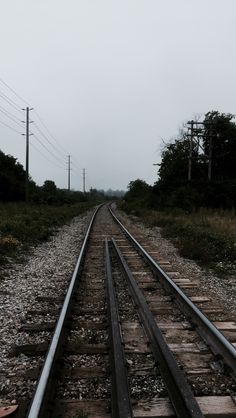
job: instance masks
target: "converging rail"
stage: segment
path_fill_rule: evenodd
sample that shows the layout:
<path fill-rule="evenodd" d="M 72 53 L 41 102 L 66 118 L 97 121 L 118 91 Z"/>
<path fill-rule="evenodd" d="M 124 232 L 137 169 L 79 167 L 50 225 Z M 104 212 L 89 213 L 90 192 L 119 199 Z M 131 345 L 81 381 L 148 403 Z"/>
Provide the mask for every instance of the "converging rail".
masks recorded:
<path fill-rule="evenodd" d="M 161 268 L 124 226 L 115 215 L 113 211 L 109 208 L 113 218 L 121 228 L 134 246 L 150 266 L 153 272 L 167 290 L 173 294 L 182 309 L 190 318 L 197 328 L 198 332 L 205 341 L 211 348 L 215 355 L 220 355 L 232 371 L 235 378 L 236 378 L 236 349 L 209 320 L 199 309 L 183 292 Z"/>
<path fill-rule="evenodd" d="M 107 290 L 108 298 L 109 323 L 110 329 L 110 338 L 111 352 L 110 350 L 112 369 L 112 417 L 117 418 L 129 418 L 133 417 L 132 409 L 128 385 L 127 371 L 122 341 L 119 319 L 118 309 L 113 282 L 110 256 L 107 238 L 105 242 L 106 262 Z"/>
<path fill-rule="evenodd" d="M 53 372 L 53 368 L 57 359 L 58 359 L 63 341 L 63 336 L 66 320 L 70 312 L 73 294 L 74 294 L 75 288 L 78 284 L 77 281 L 88 244 L 89 236 L 95 217 L 100 207 L 98 207 L 91 220 L 83 242 L 82 246 L 72 278 L 63 304 L 53 336 L 41 373 L 27 417 L 28 418 L 35 418 L 42 417 L 45 412 L 48 393 L 48 386 L 50 385 Z"/>
<path fill-rule="evenodd" d="M 95 211 L 89 223 L 76 265 L 61 308 L 32 400 L 26 404 L 28 418 L 69 418 L 73 417 L 114 418 L 175 417 L 182 418 L 201 418 L 205 416 L 213 418 L 233 418 L 236 414 L 235 402 L 225 389 L 222 397 L 214 396 L 215 385 L 221 386 L 221 376 L 205 393 L 201 381 L 198 390 L 193 384 L 195 375 L 204 379 L 209 372 L 209 386 L 212 375 L 210 361 L 220 357 L 229 366 L 232 377 L 236 378 L 236 349 L 162 269 L 154 259 L 133 236 L 117 217 L 111 208 L 101 204 Z M 146 386 L 154 384 L 147 397 L 142 396 L 142 386 L 137 397 L 135 391 L 139 383 L 139 378 L 144 379 Z M 100 390 L 99 395 L 89 393 L 92 387 L 90 383 L 92 378 L 96 379 L 95 390 Z M 203 367 L 194 365 L 202 355 Z M 209 345 L 214 356 L 202 342 L 202 338 Z M 227 411 L 224 416 L 224 406 L 219 406 L 222 398 Z M 192 369 L 187 365 L 190 357 L 193 363 Z M 45 355 L 43 348 L 36 355 Z M 199 341 L 205 348 L 198 348 Z M 80 381 L 80 386 L 77 392 L 76 386 Z M 85 358 L 78 360 L 75 356 Z M 170 332 L 171 338 L 166 335 Z M 104 384 L 105 388 L 99 389 Z"/>
<path fill-rule="evenodd" d="M 203 418 L 202 413 L 195 399 L 187 382 L 178 366 L 176 361 L 173 356 L 161 333 L 140 289 L 129 268 L 115 240 L 112 238 L 112 243 L 125 274 L 132 297 L 137 307 L 140 318 L 150 342 L 155 360 L 158 364 L 167 387 L 168 393 L 178 418 Z"/>

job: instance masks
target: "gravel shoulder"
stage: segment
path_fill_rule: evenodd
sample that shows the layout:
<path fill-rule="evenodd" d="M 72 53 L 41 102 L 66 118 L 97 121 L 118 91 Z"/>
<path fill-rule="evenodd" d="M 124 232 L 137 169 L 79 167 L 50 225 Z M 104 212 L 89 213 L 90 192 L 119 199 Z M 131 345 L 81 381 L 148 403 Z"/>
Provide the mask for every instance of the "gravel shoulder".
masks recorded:
<path fill-rule="evenodd" d="M 162 258 L 168 260 L 171 264 L 173 268 L 173 271 L 177 271 L 183 276 L 198 280 L 203 294 L 208 294 L 216 304 L 224 308 L 223 309 L 228 311 L 229 317 L 232 321 L 236 321 L 236 275 L 230 275 L 224 278 L 220 278 L 210 272 L 203 269 L 194 261 L 180 256 L 177 249 L 170 240 L 163 237 L 161 232 L 161 228 L 157 227 L 147 227 L 136 217 L 130 217 L 123 212 L 119 211 L 119 215 L 125 222 L 128 228 L 134 226 L 140 228 L 143 234 L 147 236 L 153 243 Z"/>
<path fill-rule="evenodd" d="M 13 358 L 9 356 L 13 345 L 20 344 L 27 342 L 27 335 L 21 332 L 21 327 L 23 323 L 38 320 L 34 316 L 30 319 L 27 315 L 30 310 L 38 309 L 39 305 L 38 298 L 46 296 L 56 298 L 65 294 L 69 280 L 73 272 L 78 257 L 84 234 L 93 211 L 90 211 L 85 214 L 79 216 L 75 218 L 68 224 L 59 229 L 48 241 L 39 245 L 31 250 L 30 254 L 27 255 L 24 262 L 11 264 L 10 266 L 0 269 L 0 318 L 1 328 L 0 351 L 0 403 L 6 403 L 5 393 L 11 393 L 10 403 L 14 397 L 14 392 L 9 391 L 9 382 L 8 377 L 17 376 L 22 366 L 22 359 L 17 358 Z M 42 317 L 41 321 L 45 321 L 50 320 L 50 318 Z M 31 360 L 25 357 L 23 364 Z"/>

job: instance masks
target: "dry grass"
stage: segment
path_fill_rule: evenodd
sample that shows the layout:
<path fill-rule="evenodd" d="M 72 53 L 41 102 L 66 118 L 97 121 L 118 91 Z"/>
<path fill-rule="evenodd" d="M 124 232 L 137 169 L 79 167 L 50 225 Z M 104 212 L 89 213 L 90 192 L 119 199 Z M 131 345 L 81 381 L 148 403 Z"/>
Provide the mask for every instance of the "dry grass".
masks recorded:
<path fill-rule="evenodd" d="M 17 257 L 31 245 L 48 239 L 51 234 L 59 227 L 67 222 L 72 218 L 82 213 L 95 204 L 91 202 L 83 202 L 73 205 L 54 206 L 42 205 L 27 205 L 23 203 L 12 203 L 0 204 L 0 265 L 12 260 L 11 258 Z"/>
<path fill-rule="evenodd" d="M 172 240 L 182 256 L 193 259 L 206 266 L 211 268 L 219 273 L 226 274 L 233 274 L 236 270 L 236 219 L 234 210 L 230 211 L 204 209 L 191 213 L 185 213 L 181 210 L 163 211 L 145 210 L 137 209 L 136 214 L 149 226 L 158 226 L 163 228 L 162 232 L 164 236 Z"/>
<path fill-rule="evenodd" d="M 166 212 L 160 211 L 146 211 L 144 217 L 149 223 L 163 225 L 163 226 L 174 223 L 185 226 L 195 226 L 203 228 L 209 230 L 213 231 L 225 237 L 229 236 L 236 238 L 236 221 L 235 210 L 229 211 L 217 210 L 219 211 L 204 208 L 190 214 L 185 214 L 179 211 Z"/>

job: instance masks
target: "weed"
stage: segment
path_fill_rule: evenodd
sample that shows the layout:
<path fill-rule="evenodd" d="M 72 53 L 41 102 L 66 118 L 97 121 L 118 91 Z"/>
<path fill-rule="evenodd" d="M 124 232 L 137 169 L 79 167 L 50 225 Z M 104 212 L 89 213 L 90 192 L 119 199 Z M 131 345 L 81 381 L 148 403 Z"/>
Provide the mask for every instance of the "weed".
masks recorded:
<path fill-rule="evenodd" d="M 49 237 L 57 228 L 66 223 L 72 218 L 82 213 L 95 204 L 86 202 L 77 204 L 59 206 L 37 205 L 27 205 L 23 203 L 12 203 L 0 204 L 0 264 L 3 264 L 9 261 L 9 257 L 19 257 L 23 251 L 27 250 L 31 246 L 48 239 Z"/>
<path fill-rule="evenodd" d="M 177 247 L 182 256 L 193 259 L 212 269 L 223 276 L 226 275 L 226 269 L 230 264 L 231 268 L 228 271 L 234 272 L 236 268 L 235 264 L 236 260 L 236 225 L 235 210 L 229 211 L 206 209 L 201 209 L 192 213 L 187 213 L 182 210 L 163 211 L 145 210 L 137 209 L 137 213 L 144 223 L 150 227 L 156 226 L 161 227 L 163 236 L 171 239 Z"/>

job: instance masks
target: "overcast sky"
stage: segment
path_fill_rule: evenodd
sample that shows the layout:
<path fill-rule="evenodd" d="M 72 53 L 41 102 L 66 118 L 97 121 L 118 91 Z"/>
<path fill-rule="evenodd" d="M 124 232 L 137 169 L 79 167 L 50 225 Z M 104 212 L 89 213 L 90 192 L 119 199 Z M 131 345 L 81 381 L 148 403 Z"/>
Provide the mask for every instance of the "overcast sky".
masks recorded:
<path fill-rule="evenodd" d="M 82 169 L 86 168 L 86 187 L 125 189 L 130 181 L 140 178 L 151 184 L 157 179 L 155 163 L 159 161 L 163 144 L 161 139 L 167 140 L 176 135 L 183 122 L 211 110 L 236 113 L 236 0 L 47 0 L 1 0 L 0 19 L 0 46 L 1 55 L 0 78 L 28 102 L 36 111 L 31 111 L 31 117 L 36 123 L 31 125 L 31 129 L 36 135 L 30 137 L 30 174 L 39 186 L 47 179 L 54 180 L 58 187 L 67 187 L 66 155 L 71 154 L 72 166 L 71 187 L 82 190 Z M 24 128 L 14 122 L 23 119 L 24 115 L 19 109 L 27 104 L 22 101 L 0 81 L 0 150 L 15 157 L 25 165 L 25 137 L 20 135 Z M 9 105 L 4 94 L 14 102 Z M 3 125 L 2 122 L 6 123 L 18 133 Z"/>

